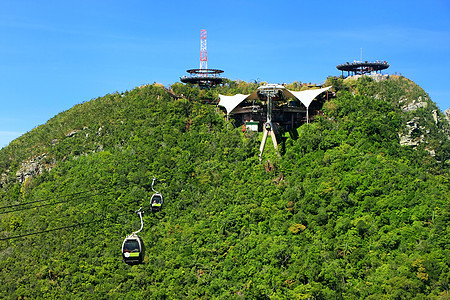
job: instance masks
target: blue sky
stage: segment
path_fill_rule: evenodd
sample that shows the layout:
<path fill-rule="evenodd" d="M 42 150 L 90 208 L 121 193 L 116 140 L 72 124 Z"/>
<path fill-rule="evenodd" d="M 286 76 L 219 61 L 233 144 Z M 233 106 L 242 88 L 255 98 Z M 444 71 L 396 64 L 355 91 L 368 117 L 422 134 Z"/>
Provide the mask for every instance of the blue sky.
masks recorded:
<path fill-rule="evenodd" d="M 385 73 L 397 73 L 411 79 L 425 89 L 442 110 L 450 108 L 450 88 L 448 70 L 450 62 L 450 1 L 445 0 L 311 1 L 166 1 L 130 0 L 126 1 L 44 0 L 0 0 L 0 148 L 61 112 L 79 103 L 110 93 L 126 91 L 143 84 L 158 82 L 167 85 L 177 82 L 187 69 L 199 67 L 201 28 L 208 31 L 208 67 L 226 70 L 224 76 L 234 80 L 256 80 L 278 83 L 298 81 L 320 83 L 331 75 L 341 75 L 335 65 L 359 59 L 363 50 L 363 60 L 387 60 L 391 66 Z"/>

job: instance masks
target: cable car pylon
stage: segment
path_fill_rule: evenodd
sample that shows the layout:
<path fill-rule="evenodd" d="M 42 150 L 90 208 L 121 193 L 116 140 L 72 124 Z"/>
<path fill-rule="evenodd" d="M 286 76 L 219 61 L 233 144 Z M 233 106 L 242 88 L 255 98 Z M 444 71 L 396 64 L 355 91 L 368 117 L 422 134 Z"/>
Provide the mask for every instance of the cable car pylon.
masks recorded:
<path fill-rule="evenodd" d="M 259 160 L 262 161 L 262 157 L 268 135 L 270 134 L 271 136 L 274 148 L 278 156 L 281 157 L 281 156 L 278 150 L 278 144 L 276 136 L 276 133 L 278 129 L 272 121 L 272 111 L 273 105 L 272 100 L 280 95 L 280 88 L 276 85 L 271 84 L 258 88 L 260 94 L 265 96 L 267 99 L 267 113 L 266 122 L 263 128 L 264 131 L 263 136 L 261 143 L 260 148 Z"/>

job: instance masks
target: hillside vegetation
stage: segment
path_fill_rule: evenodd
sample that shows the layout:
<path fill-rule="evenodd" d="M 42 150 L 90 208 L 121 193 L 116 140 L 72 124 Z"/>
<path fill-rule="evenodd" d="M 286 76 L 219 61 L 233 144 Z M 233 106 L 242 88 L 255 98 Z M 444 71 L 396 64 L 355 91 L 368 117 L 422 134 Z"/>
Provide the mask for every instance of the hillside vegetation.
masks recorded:
<path fill-rule="evenodd" d="M 143 86 L 127 92 L 111 94 L 75 106 L 22 136 L 0 151 L 0 298 L 19 299 L 211 299 L 448 299 L 450 271 L 449 226 L 450 214 L 449 165 L 450 161 L 449 124 L 425 92 L 406 78 L 392 76 L 377 83 L 366 76 L 357 80 L 327 79 L 327 85 L 333 85 L 337 97 L 324 104 L 324 116 L 298 128 L 298 139 L 284 138 L 281 159 L 268 149 L 261 164 L 258 159 L 259 137 L 226 123 L 222 113 L 215 105 L 207 104 L 200 99 L 217 99 L 217 94 L 249 93 L 258 87 L 256 83 L 228 82 L 226 86 L 207 91 L 178 83 L 172 86 L 173 94 L 156 85 Z M 124 237 L 140 227 L 139 217 L 133 212 L 144 207 L 144 229 L 140 234 L 146 245 L 145 264 L 130 267 L 122 262 L 120 249 Z M 154 188 L 164 194 L 165 206 L 162 212 L 153 215 L 149 210 L 152 176 L 159 178 Z M 410 146 L 400 146 L 400 138 L 411 128 L 411 137 L 417 144 Z M 418 100 L 428 104 L 405 111 L 404 106 Z"/>

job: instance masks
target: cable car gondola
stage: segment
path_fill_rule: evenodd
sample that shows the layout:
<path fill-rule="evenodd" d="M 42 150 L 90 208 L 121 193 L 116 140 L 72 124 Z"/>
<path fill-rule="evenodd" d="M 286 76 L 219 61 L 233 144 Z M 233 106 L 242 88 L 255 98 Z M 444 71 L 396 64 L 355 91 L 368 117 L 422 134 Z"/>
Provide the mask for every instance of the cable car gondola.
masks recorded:
<path fill-rule="evenodd" d="M 143 260 L 145 250 L 144 244 L 142 240 L 138 235 L 134 234 L 131 235 L 126 237 L 122 245 L 122 255 L 123 259 L 126 264 L 131 265 L 141 264 Z"/>
<path fill-rule="evenodd" d="M 156 193 L 154 194 L 153 194 L 150 201 L 152 210 L 153 212 L 157 212 L 161 211 L 163 203 L 163 198 L 161 194 L 160 193 Z"/>
<path fill-rule="evenodd" d="M 141 221 L 141 226 L 139 230 L 126 237 L 122 245 L 122 254 L 123 260 L 126 264 L 131 265 L 141 264 L 143 260 L 145 251 L 143 240 L 136 234 L 143 229 L 143 222 L 142 215 L 143 211 L 140 210 L 136 212 L 139 216 Z"/>
<path fill-rule="evenodd" d="M 153 177 L 152 185 L 152 189 L 155 194 L 153 194 L 150 200 L 150 204 L 151 206 L 152 212 L 158 212 L 162 210 L 163 202 L 163 197 L 161 193 L 155 190 L 154 189 L 153 187 L 156 180 L 156 179 L 157 178 Z"/>

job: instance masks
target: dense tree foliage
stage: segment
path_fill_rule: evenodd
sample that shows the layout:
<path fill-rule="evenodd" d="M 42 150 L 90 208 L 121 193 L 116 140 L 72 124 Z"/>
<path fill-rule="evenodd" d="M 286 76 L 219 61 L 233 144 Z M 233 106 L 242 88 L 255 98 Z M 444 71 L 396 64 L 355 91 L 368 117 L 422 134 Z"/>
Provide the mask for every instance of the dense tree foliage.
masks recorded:
<path fill-rule="evenodd" d="M 450 212 L 448 123 L 439 111 L 439 122 L 433 120 L 432 111 L 437 109 L 429 99 L 427 107 L 408 112 L 401 110 L 405 102 L 428 95 L 408 79 L 393 77 L 378 83 L 366 77 L 355 81 L 329 78 L 326 83 L 333 85 L 337 97 L 324 104 L 325 115 L 298 128 L 298 139 L 285 138 L 284 155 L 280 158 L 268 152 L 261 164 L 258 158 L 259 134 L 246 133 L 226 123 L 220 110 L 199 100 L 217 98 L 217 94 L 251 93 L 259 84 L 230 81 L 217 89 L 205 90 L 178 83 L 172 85 L 172 93 L 155 85 L 144 86 L 127 92 L 107 95 L 78 105 L 60 114 L 16 140 L 0 151 L 0 279 L 1 297 L 14 299 L 59 298 L 131 299 L 144 298 L 346 299 L 443 299 L 448 296 L 450 272 L 449 225 Z M 144 206 L 144 229 L 140 234 L 146 245 L 145 264 L 130 267 L 122 262 L 120 248 L 125 236 L 139 228 L 139 217 L 133 212 Z M 412 117 L 420 121 L 424 132 L 424 144 L 414 147 L 399 145 L 399 135 Z M 153 176 L 160 178 L 154 187 L 164 195 L 165 207 L 158 215 L 150 213 L 148 200 L 152 194 L 151 185 Z M 31 176 L 23 176 L 26 164 L 40 163 Z M 18 238 L 13 237 L 44 231 L 49 232 Z M 301 83 L 292 83 L 292 88 L 302 89 Z"/>

